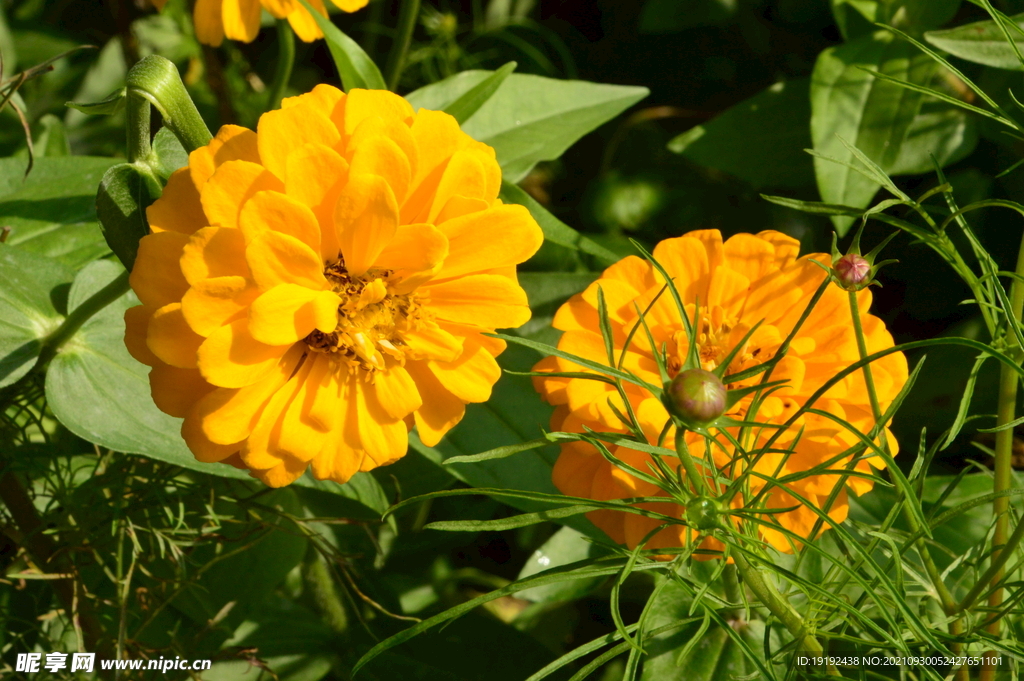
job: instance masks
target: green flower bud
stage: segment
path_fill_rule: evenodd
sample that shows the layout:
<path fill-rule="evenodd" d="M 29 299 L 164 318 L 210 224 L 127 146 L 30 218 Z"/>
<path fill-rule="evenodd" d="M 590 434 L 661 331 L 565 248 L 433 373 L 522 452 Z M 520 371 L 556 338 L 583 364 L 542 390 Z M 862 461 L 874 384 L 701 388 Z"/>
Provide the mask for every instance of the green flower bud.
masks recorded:
<path fill-rule="evenodd" d="M 721 510 L 719 504 L 715 499 L 701 496 L 694 499 L 687 504 L 686 509 L 686 518 L 693 528 L 704 531 L 713 529 L 719 526 L 719 517 Z"/>
<path fill-rule="evenodd" d="M 727 390 L 723 383 L 714 373 L 701 369 L 691 369 L 679 373 L 670 383 L 667 389 L 668 401 L 672 411 L 683 420 L 691 423 L 704 424 L 712 421 L 724 413 L 727 401 Z"/>

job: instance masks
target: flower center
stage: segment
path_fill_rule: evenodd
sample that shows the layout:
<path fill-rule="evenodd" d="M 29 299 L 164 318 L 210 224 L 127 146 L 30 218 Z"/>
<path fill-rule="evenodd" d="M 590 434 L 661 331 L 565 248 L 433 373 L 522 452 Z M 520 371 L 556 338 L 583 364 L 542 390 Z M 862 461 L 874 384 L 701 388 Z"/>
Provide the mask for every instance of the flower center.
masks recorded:
<path fill-rule="evenodd" d="M 345 267 L 343 261 L 327 264 L 323 274 L 341 299 L 338 325 L 331 334 L 315 330 L 303 340 L 313 352 L 329 353 L 340 362 L 347 364 L 349 371 L 363 370 L 369 372 L 384 370 L 387 357 L 400 364 L 404 364 L 406 349 L 403 333 L 416 328 L 425 311 L 413 292 L 400 294 L 394 291 L 393 271 L 375 268 L 358 277 L 351 275 Z"/>
<path fill-rule="evenodd" d="M 699 320 L 697 334 L 697 353 L 701 368 L 707 371 L 713 371 L 726 359 L 735 346 L 750 329 L 735 319 L 726 318 L 723 308 L 717 306 Z M 670 375 L 674 377 L 684 364 L 690 345 L 689 337 L 685 329 L 681 329 L 672 336 L 677 350 L 674 356 L 670 353 L 668 368 Z M 752 347 L 749 340 L 735 356 L 729 364 L 733 372 L 741 370 L 757 362 L 761 349 Z M 687 311 L 692 315 L 692 309 Z"/>

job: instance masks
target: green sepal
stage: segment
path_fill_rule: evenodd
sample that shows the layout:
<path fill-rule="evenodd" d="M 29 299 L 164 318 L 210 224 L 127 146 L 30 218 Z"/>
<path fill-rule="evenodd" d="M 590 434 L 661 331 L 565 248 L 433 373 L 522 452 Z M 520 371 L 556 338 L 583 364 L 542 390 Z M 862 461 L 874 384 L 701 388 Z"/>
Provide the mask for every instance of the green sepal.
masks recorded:
<path fill-rule="evenodd" d="M 132 270 L 140 239 L 150 232 L 145 213 L 146 208 L 158 198 L 162 191 L 161 183 L 146 164 L 123 163 L 112 167 L 106 171 L 101 180 L 96 201 L 96 212 L 107 244 L 128 271 Z"/>

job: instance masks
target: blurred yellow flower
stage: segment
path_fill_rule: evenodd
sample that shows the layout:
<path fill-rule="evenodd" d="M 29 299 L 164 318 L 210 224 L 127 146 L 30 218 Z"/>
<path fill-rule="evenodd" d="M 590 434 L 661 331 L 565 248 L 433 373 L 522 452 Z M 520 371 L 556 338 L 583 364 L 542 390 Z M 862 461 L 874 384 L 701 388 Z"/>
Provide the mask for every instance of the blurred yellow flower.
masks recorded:
<path fill-rule="evenodd" d="M 416 424 L 420 438 L 431 447 L 462 418 L 466 403 L 486 401 L 500 373 L 495 358 L 506 344 L 482 334 L 523 324 L 531 315 L 515 266 L 530 257 L 542 243 L 542 231 L 523 206 L 503 204 L 497 197 L 502 175 L 491 148 L 468 137 L 449 114 L 424 109 L 416 113 L 404 99 L 389 92 L 356 89 L 347 94 L 322 84 L 261 117 L 256 131 L 225 125 L 210 144 L 191 153 L 188 166 L 173 173 L 161 198 L 146 211 L 153 234 L 142 238 L 130 281 L 142 304 L 126 311 L 126 344 L 135 358 L 149 366 L 153 398 L 161 410 L 184 419 L 182 434 L 197 460 L 236 464 L 273 487 L 289 484 L 311 465 L 315 477 L 345 482 L 356 472 L 393 462 L 406 453 L 408 429 Z"/>
<path fill-rule="evenodd" d="M 811 260 L 828 265 L 831 259 L 823 253 L 797 258 L 800 243 L 780 233 L 738 234 L 723 242 L 718 230 L 705 230 L 660 242 L 653 255 L 673 279 L 691 319 L 699 300 L 698 354 L 703 369 L 713 370 L 758 322 L 762 322 L 728 367 L 725 382 L 733 389 L 755 384 L 761 377 L 730 383 L 728 376 L 771 359 L 797 322 L 827 273 Z M 662 291 L 665 279 L 647 261 L 631 255 L 608 269 L 585 291 L 569 300 L 558 312 L 553 324 L 563 331 L 558 348 L 603 364 L 609 363 L 596 312 L 598 286 L 604 292 L 617 358 L 643 310 L 657 347 L 667 347 L 670 377 L 678 373 L 689 349 L 689 338 L 671 294 Z M 738 402 L 727 414 L 737 419 L 780 424 L 790 418 L 827 380 L 860 359 L 847 294 L 831 285 L 795 336 L 787 354 L 778 364 L 770 380 L 788 380 L 784 387 L 766 397 L 755 414 L 750 414 L 752 395 Z M 755 473 L 777 478 L 806 471 L 839 456 L 829 469 L 842 470 L 852 459 L 840 456 L 860 440 L 833 419 L 805 413 L 752 465 Z M 627 432 L 615 409 L 627 413 L 614 386 L 593 380 L 555 377 L 534 379 L 537 388 L 556 408 L 551 425 L 554 430 L 579 433 L 584 431 Z M 564 494 L 602 500 L 668 495 L 654 484 L 641 480 L 606 460 L 593 446 L 583 442 L 564 443 L 552 477 Z M 857 371 L 834 386 L 813 406 L 847 421 L 862 433 L 868 433 L 875 424 L 862 371 Z M 764 496 L 764 509 L 793 509 L 761 515 L 765 523 L 777 523 L 800 536 L 809 537 L 818 516 L 780 486 L 771 486 Z M 602 509 L 588 516 L 614 540 L 634 548 L 659 522 L 643 516 Z M 670 417 L 660 401 L 644 389 L 626 383 L 626 396 L 650 444 L 657 443 Z M 887 408 L 907 380 L 907 362 L 900 352 L 870 364 L 882 408 Z M 638 329 L 625 351 L 623 367 L 656 386 L 661 381 L 645 331 Z M 821 508 L 842 478 L 835 473 L 807 475 L 786 483 L 787 488 Z M 722 437 L 711 453 L 715 464 L 726 478 L 735 479 L 751 465 Z M 893 340 L 880 319 L 862 312 L 869 354 L 893 346 Z M 684 547 L 689 529 L 676 524 L 658 532 L 646 548 Z M 643 472 L 649 471 L 650 455 L 624 447 L 610 448 L 615 457 Z M 760 535 L 781 551 L 793 550 L 783 532 L 760 525 Z M 537 371 L 582 371 L 580 366 L 552 356 L 538 364 Z M 761 449 L 778 429 L 754 429 L 746 451 Z M 837 522 L 845 519 L 849 505 L 843 488 L 828 513 Z M 681 519 L 686 510 L 679 504 L 652 503 L 648 509 Z M 704 460 L 705 439 L 691 432 L 685 435 L 693 457 Z M 857 495 L 871 490 L 873 482 L 862 477 L 848 477 L 845 485 Z M 754 496 L 766 486 L 764 479 L 750 474 L 747 492 Z M 871 293 L 866 289 L 857 294 L 861 311 L 870 308 Z M 712 550 L 722 547 L 715 539 L 704 538 L 702 548 Z M 734 507 L 744 506 L 745 499 L 739 494 L 727 501 Z M 867 461 L 860 460 L 853 470 L 870 473 Z M 885 429 L 891 453 L 896 454 L 897 443 Z M 670 429 L 664 441 L 671 449 L 675 431 Z M 877 456 L 870 461 L 877 468 L 885 465 Z M 738 429 L 729 429 L 733 437 L 741 437 Z M 793 449 L 788 457 L 778 450 Z"/>
<path fill-rule="evenodd" d="M 309 42 L 324 37 L 314 19 L 298 0 L 196 0 L 193 16 L 196 36 L 201 43 L 217 47 L 226 38 L 249 43 L 255 39 L 260 29 L 261 10 L 265 9 L 275 18 L 288 20 L 292 28 L 302 41 Z M 353 13 L 366 6 L 370 0 L 331 0 L 343 12 Z M 323 0 L 309 0 L 310 4 L 324 16 L 328 15 Z M 153 0 L 158 9 L 162 9 L 168 0 Z"/>

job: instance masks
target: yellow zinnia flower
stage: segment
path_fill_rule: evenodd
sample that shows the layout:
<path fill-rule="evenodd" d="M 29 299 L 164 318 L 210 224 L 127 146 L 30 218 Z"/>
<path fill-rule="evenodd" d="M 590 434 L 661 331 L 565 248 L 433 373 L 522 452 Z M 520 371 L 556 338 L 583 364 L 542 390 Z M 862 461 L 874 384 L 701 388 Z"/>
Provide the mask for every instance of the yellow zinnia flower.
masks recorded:
<path fill-rule="evenodd" d="M 236 464 L 273 487 L 289 484 L 311 465 L 315 477 L 345 482 L 356 472 L 392 462 L 406 453 L 408 429 L 415 423 L 422 441 L 431 447 L 462 418 L 466 403 L 486 401 L 500 373 L 495 358 L 506 344 L 482 334 L 523 324 L 531 316 L 526 297 L 516 278 L 516 265 L 530 257 L 542 244 L 542 231 L 523 206 L 503 204 L 497 197 L 502 176 L 493 149 L 468 137 L 449 114 L 424 109 L 416 113 L 404 99 L 387 91 L 353 90 L 347 94 L 324 84 L 260 117 L 257 132 L 225 125 L 209 145 L 191 153 L 188 166 L 172 174 L 161 198 L 146 210 L 152 233 L 142 239 L 130 281 L 142 304 L 126 311 L 126 342 L 133 356 L 151 367 L 152 398 L 165 413 L 184 418 L 182 435 L 199 461 Z"/>
<path fill-rule="evenodd" d="M 310 42 L 324 36 L 314 19 L 298 0 L 196 0 L 193 17 L 196 36 L 201 43 L 217 47 L 226 38 L 248 43 L 253 41 L 259 32 L 261 11 L 265 9 L 275 18 L 288 20 L 292 28 L 302 41 Z M 352 13 L 366 6 L 370 0 L 331 0 L 343 12 Z M 328 16 L 323 0 L 309 0 L 310 4 L 323 16 Z M 153 0 L 158 9 L 162 9 L 168 0 Z"/>
<path fill-rule="evenodd" d="M 797 258 L 800 243 L 780 233 L 738 234 L 723 242 L 718 230 L 707 230 L 660 242 L 653 255 L 672 278 L 692 320 L 699 300 L 698 354 L 703 369 L 714 370 L 757 323 L 762 322 L 729 366 L 724 380 L 732 389 L 756 384 L 762 376 L 731 383 L 728 376 L 771 359 L 795 325 L 827 273 L 812 261 L 828 265 L 832 260 L 823 253 Z M 564 332 L 557 346 L 563 351 L 604 364 L 609 363 L 597 312 L 597 288 L 603 290 L 617 359 L 643 310 L 652 305 L 645 318 L 657 347 L 667 347 L 669 376 L 677 375 L 689 350 L 689 338 L 671 294 L 662 291 L 666 281 L 648 261 L 631 256 L 608 268 L 595 283 L 560 307 L 553 324 Z M 756 414 L 750 414 L 752 395 L 738 402 L 727 414 L 737 419 L 782 424 L 834 375 L 860 359 L 847 294 L 831 285 L 800 328 L 770 379 L 789 381 L 764 399 Z M 552 429 L 566 432 L 627 432 L 617 413 L 628 413 L 614 385 L 581 378 L 535 378 L 535 385 L 549 402 L 558 406 L 552 418 Z M 860 443 L 857 437 L 831 418 L 805 413 L 752 465 L 755 472 L 777 478 L 811 469 Z M 668 495 L 652 483 L 638 478 L 607 460 L 588 442 L 564 443 L 553 473 L 554 484 L 567 495 L 603 500 Z M 869 433 L 875 423 L 861 370 L 832 387 L 814 406 L 852 424 L 861 433 Z M 780 486 L 766 490 L 764 509 L 794 509 L 761 517 L 807 538 L 819 517 Z M 614 540 L 634 548 L 659 522 L 636 514 L 601 510 L 588 516 Z M 624 383 L 629 403 L 650 444 L 657 443 L 670 418 L 661 402 L 643 388 Z M 900 352 L 870 364 L 882 410 L 888 407 L 907 379 L 907 362 Z M 630 340 L 621 366 L 653 385 L 661 381 L 647 334 L 641 328 Z M 786 488 L 821 508 L 843 477 L 836 474 L 816 474 L 786 482 Z M 723 436 L 713 448 L 712 460 L 726 478 L 735 479 L 750 466 L 745 454 L 735 452 Z M 882 320 L 863 312 L 862 319 L 869 354 L 893 346 Z M 689 529 L 675 524 L 654 535 L 648 549 L 686 546 Z M 623 447 L 610 447 L 616 458 L 640 471 L 648 472 L 651 455 Z M 538 364 L 538 371 L 580 372 L 581 366 L 552 356 Z M 781 551 L 793 550 L 788 538 L 777 530 L 760 526 L 760 534 Z M 747 452 L 763 448 L 778 429 L 753 429 L 753 441 L 746 443 Z M 849 512 L 845 487 L 828 513 L 840 523 Z M 691 432 L 685 436 L 693 457 L 704 460 L 705 438 Z M 648 509 L 679 518 L 686 516 L 680 504 L 651 503 Z M 846 486 L 858 495 L 870 490 L 874 483 L 862 477 L 847 477 Z M 747 492 L 752 496 L 765 489 L 765 479 L 750 474 Z M 869 308 L 872 294 L 866 289 L 857 294 L 861 311 Z M 841 471 L 851 461 L 849 456 L 827 467 Z M 727 504 L 739 508 L 747 501 L 738 493 Z M 705 537 L 704 549 L 721 548 L 721 543 Z M 891 453 L 897 452 L 896 440 L 885 430 Z M 860 460 L 853 469 L 869 473 L 867 461 Z M 877 468 L 885 465 L 877 456 L 870 461 Z M 674 430 L 663 440 L 673 446 Z M 729 429 L 738 438 L 740 429 Z"/>

